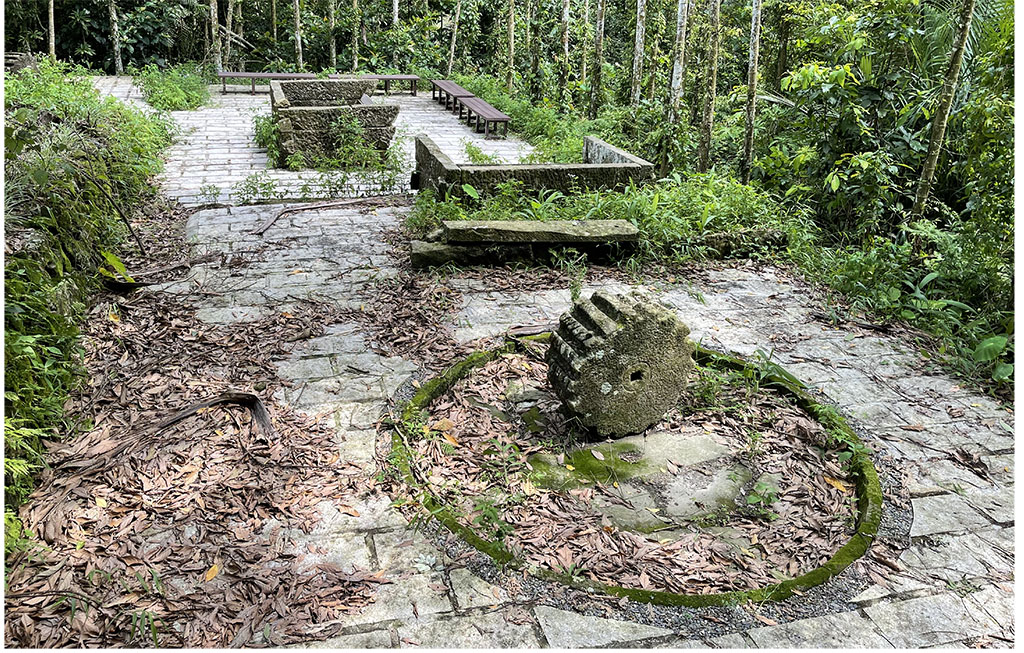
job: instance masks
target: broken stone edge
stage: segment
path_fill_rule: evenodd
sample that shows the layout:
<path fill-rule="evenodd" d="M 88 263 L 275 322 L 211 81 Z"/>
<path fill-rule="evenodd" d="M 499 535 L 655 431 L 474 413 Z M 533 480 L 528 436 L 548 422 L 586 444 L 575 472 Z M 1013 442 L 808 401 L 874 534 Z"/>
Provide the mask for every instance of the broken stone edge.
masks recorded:
<path fill-rule="evenodd" d="M 411 469 L 411 454 L 405 443 L 408 435 L 402 423 L 393 425 L 392 445 L 398 470 L 408 485 L 425 490 L 421 504 L 447 528 L 478 550 L 492 558 L 497 565 L 525 569 L 537 578 L 561 583 L 582 591 L 598 591 L 644 603 L 695 608 L 710 606 L 729 606 L 751 601 L 779 601 L 829 581 L 866 553 L 876 536 L 881 519 L 883 495 L 877 472 L 869 456 L 856 451 L 851 459 L 852 474 L 855 478 L 859 514 L 856 533 L 825 564 L 793 579 L 750 590 L 705 594 L 682 594 L 660 591 L 634 589 L 577 578 L 544 569 L 529 567 L 518 559 L 499 542 L 485 539 L 459 521 L 446 505 L 440 502 L 417 483 Z M 402 422 L 407 422 L 473 370 L 504 354 L 524 351 L 530 342 L 546 342 L 551 333 L 537 335 L 512 339 L 504 345 L 492 350 L 476 352 L 451 367 L 439 376 L 423 383 L 415 395 L 401 407 Z M 826 427 L 843 433 L 847 441 L 857 446 L 863 442 L 834 408 L 818 403 L 791 374 L 771 372 L 765 376 L 761 385 L 792 395 L 798 406 L 807 411 Z M 699 364 L 742 371 L 753 367 L 742 359 L 707 349 L 697 344 L 693 359 Z"/>

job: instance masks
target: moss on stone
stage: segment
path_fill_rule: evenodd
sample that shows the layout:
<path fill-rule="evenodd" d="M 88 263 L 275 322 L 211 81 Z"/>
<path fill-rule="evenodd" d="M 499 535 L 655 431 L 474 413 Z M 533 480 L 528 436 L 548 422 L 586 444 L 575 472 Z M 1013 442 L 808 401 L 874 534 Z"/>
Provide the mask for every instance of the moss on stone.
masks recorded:
<path fill-rule="evenodd" d="M 529 568 L 530 573 L 542 579 L 558 582 L 582 590 L 597 591 L 646 603 L 693 608 L 736 605 L 748 601 L 760 602 L 781 600 L 830 580 L 867 552 L 877 533 L 881 518 L 883 495 L 877 472 L 868 456 L 857 452 L 851 459 L 851 469 L 856 483 L 859 517 L 855 534 L 822 566 L 793 579 L 751 590 L 701 595 L 691 595 L 628 588 L 595 582 L 545 569 Z M 498 349 L 474 353 L 436 378 L 423 384 L 417 393 L 401 410 L 404 420 L 416 416 L 473 369 L 503 354 L 521 350 L 524 341 L 545 341 L 549 333 L 508 342 Z M 522 568 L 526 567 L 499 542 L 485 539 L 461 523 L 448 507 L 441 504 L 422 487 L 424 491 L 420 500 L 425 509 L 454 533 L 501 565 Z M 860 445 L 861 441 L 841 416 L 833 410 L 827 410 L 797 383 L 776 374 L 767 374 L 761 386 L 770 386 L 794 397 L 798 404 L 813 415 L 827 419 L 826 427 L 841 434 L 843 441 L 851 445 Z M 566 458 L 579 474 L 578 479 L 596 480 L 616 468 L 616 464 L 601 467 L 611 459 L 599 460 L 587 449 L 574 452 Z M 396 463 L 402 476 L 411 487 L 420 488 L 411 470 L 409 452 L 403 440 L 405 426 L 397 423 L 392 440 Z M 705 366 L 739 370 L 750 366 L 740 359 L 708 350 L 697 345 L 695 360 Z M 537 483 L 547 472 L 550 482 L 565 469 L 555 464 L 531 460 Z M 611 447 L 619 443 L 606 443 Z"/>

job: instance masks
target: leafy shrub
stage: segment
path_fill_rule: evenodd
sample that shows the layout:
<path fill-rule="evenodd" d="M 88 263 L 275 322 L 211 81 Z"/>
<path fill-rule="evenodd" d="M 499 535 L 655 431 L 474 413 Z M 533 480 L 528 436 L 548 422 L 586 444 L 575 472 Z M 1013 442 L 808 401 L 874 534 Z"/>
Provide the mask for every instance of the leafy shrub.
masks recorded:
<path fill-rule="evenodd" d="M 646 257 L 680 259 L 699 258 L 713 253 L 706 237 L 712 234 L 774 230 L 787 234 L 792 247 L 804 247 L 815 232 L 804 215 L 793 211 L 784 211 L 776 199 L 758 190 L 713 173 L 676 175 L 653 184 L 629 187 L 622 191 L 594 191 L 568 195 L 555 191 L 545 191 L 533 196 L 524 193 L 520 182 L 500 184 L 493 195 L 483 197 L 471 187 L 465 187 L 466 199 L 448 197 L 438 203 L 433 193 L 421 193 L 407 225 L 422 233 L 439 225 L 442 220 L 497 220 L 514 219 L 551 220 L 625 219 L 638 226 L 642 236 L 642 254 Z"/>
<path fill-rule="evenodd" d="M 142 68 L 130 71 L 136 83 L 142 90 L 147 102 L 156 109 L 169 111 L 192 110 L 204 105 L 210 97 L 206 76 L 199 66 L 192 64 L 183 64 L 161 69 L 152 63 Z"/>
<path fill-rule="evenodd" d="M 41 60 L 38 70 L 26 69 L 5 79 L 7 240 L 8 254 L 5 263 L 5 495 L 8 507 L 17 505 L 31 491 L 33 471 L 40 466 L 41 440 L 67 434 L 72 428 L 62 410 L 68 395 L 82 377 L 76 325 L 84 313 L 84 301 L 99 267 L 117 258 L 111 253 L 125 237 L 124 226 L 118 221 L 119 211 L 127 215 L 153 193 L 148 181 L 163 165 L 158 153 L 171 142 L 171 125 L 159 116 L 149 116 L 112 98 L 101 99 L 82 70 Z M 4 515 L 8 534 L 16 541 L 10 526 L 17 521 L 12 514 Z"/>

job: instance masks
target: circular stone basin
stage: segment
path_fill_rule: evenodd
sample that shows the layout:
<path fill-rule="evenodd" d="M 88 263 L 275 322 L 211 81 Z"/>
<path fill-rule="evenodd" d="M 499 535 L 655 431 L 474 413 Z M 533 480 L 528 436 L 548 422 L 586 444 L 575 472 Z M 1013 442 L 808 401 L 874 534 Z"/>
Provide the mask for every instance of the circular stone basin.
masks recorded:
<path fill-rule="evenodd" d="M 790 376 L 773 364 L 755 365 L 697 347 L 697 371 L 681 403 L 644 434 L 596 443 L 568 417 L 547 382 L 543 337 L 512 342 L 496 350 L 475 353 L 437 378 L 422 384 L 393 431 L 393 458 L 417 503 L 498 563 L 519 566 L 539 577 L 659 604 L 702 605 L 780 599 L 830 579 L 865 552 L 878 529 L 882 492 L 866 449 L 834 409 L 819 404 Z"/>

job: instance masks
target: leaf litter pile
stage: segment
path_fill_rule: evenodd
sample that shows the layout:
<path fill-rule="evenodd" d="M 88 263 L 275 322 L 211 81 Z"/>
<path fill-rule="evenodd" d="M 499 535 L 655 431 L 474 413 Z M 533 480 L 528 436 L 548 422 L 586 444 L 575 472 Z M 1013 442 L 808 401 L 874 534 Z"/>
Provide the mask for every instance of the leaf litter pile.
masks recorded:
<path fill-rule="evenodd" d="M 747 379 L 701 367 L 681 405 L 653 429 L 692 434 L 696 426 L 730 449 L 731 454 L 714 465 L 738 462 L 752 471 L 754 480 L 766 472 L 777 478 L 777 494 L 764 504 L 749 505 L 750 487 L 737 499 L 735 507 L 648 533 L 620 529 L 593 506 L 598 498 L 629 507 L 616 483 L 592 482 L 565 490 L 541 488 L 528 459 L 534 454 L 551 453 L 562 464 L 575 439 L 546 380 L 546 366 L 538 355 L 507 354 L 475 370 L 432 404 L 405 444 L 413 451 L 412 472 L 419 483 L 451 509 L 460 521 L 490 539 L 499 538 L 516 557 L 538 567 L 626 587 L 695 594 L 750 589 L 796 576 L 822 565 L 852 534 L 856 517 L 853 487 L 820 425 L 783 396 L 764 388 L 750 393 Z M 694 386 L 713 389 L 713 406 L 694 398 Z M 661 477 L 663 482 L 684 471 L 669 462 Z M 533 388 L 535 401 L 521 402 L 520 388 Z M 718 536 L 726 529 L 732 538 Z"/>
<path fill-rule="evenodd" d="M 348 505 L 375 485 L 362 469 L 339 459 L 333 430 L 324 423 L 276 404 L 272 397 L 280 385 L 272 359 L 286 354 L 289 340 L 318 335 L 341 316 L 323 303 L 305 302 L 299 309 L 242 325 L 214 326 L 200 322 L 186 303 L 147 293 L 127 298 L 106 294 L 83 329 L 88 382 L 66 409 L 89 426 L 79 438 L 51 445 L 36 492 L 20 511 L 25 528 L 36 534 L 41 545 L 8 558 L 5 635 L 8 646 L 31 647 L 86 646 L 173 646 L 206 647 L 277 645 L 328 637 L 340 629 L 339 618 L 372 602 L 376 586 L 387 580 L 359 571 L 349 573 L 322 561 L 325 551 L 311 544 L 299 549 L 294 536 L 311 530 L 319 519 L 318 503 L 331 501 L 340 511 L 356 514 Z"/>

